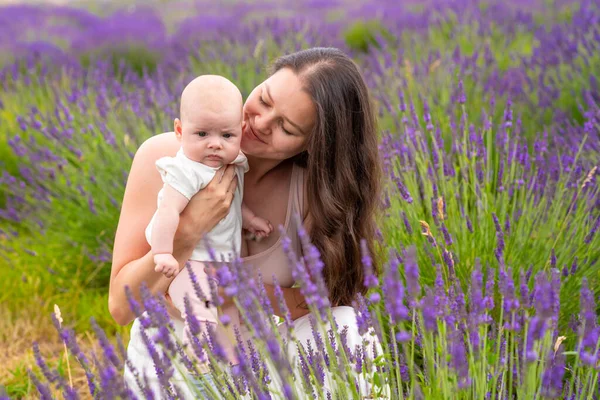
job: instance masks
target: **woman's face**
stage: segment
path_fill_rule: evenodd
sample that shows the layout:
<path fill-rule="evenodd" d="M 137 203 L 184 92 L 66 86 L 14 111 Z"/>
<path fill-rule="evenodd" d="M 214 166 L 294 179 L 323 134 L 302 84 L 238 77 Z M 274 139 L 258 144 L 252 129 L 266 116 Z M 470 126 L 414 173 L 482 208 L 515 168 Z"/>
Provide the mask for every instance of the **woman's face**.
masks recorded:
<path fill-rule="evenodd" d="M 243 109 L 243 117 L 241 149 L 247 155 L 265 159 L 282 160 L 288 159 L 300 153 L 306 149 L 308 138 L 312 131 L 316 120 L 316 110 L 310 97 L 302 88 L 301 82 L 293 71 L 287 68 L 282 68 L 253 90 L 247 99 Z"/>

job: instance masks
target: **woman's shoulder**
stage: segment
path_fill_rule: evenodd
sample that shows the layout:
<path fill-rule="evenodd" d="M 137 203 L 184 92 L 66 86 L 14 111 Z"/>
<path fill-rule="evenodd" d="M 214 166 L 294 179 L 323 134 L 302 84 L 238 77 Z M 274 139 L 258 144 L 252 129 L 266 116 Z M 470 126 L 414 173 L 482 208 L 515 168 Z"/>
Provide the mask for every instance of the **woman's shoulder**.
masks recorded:
<path fill-rule="evenodd" d="M 171 156 L 175 156 L 180 146 L 174 132 L 167 132 L 151 137 L 144 141 L 139 147 L 135 154 L 132 162 L 129 176 L 130 180 L 139 180 L 146 181 L 155 175 L 148 171 L 156 171 L 156 175 L 157 183 L 161 181 L 160 176 L 155 166 L 157 160 L 163 157 Z"/>
<path fill-rule="evenodd" d="M 141 144 L 136 153 L 136 157 L 139 155 L 144 157 L 155 155 L 159 158 L 165 156 L 175 156 L 180 147 L 180 144 L 176 137 L 174 132 L 166 132 L 151 137 L 147 139 Z"/>

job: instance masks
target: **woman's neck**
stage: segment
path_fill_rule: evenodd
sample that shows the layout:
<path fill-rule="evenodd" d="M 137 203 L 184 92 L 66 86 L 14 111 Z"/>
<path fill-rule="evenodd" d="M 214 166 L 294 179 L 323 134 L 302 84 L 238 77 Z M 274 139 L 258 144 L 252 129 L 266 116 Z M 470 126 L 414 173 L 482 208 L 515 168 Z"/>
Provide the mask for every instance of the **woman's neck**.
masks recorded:
<path fill-rule="evenodd" d="M 260 158 L 255 157 L 247 155 L 248 162 L 249 166 L 249 171 L 246 173 L 244 178 L 245 182 L 249 181 L 255 184 L 259 183 L 262 179 L 269 175 L 281 165 L 286 163 L 288 160 L 275 160 Z"/>

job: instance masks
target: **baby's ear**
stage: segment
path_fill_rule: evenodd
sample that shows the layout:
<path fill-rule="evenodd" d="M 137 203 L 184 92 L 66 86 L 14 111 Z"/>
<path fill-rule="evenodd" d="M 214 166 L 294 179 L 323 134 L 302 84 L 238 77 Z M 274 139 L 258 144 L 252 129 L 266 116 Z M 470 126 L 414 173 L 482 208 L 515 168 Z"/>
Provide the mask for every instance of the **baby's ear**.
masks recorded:
<path fill-rule="evenodd" d="M 176 118 L 174 121 L 174 131 L 178 140 L 181 141 L 182 135 L 182 124 L 180 119 Z"/>

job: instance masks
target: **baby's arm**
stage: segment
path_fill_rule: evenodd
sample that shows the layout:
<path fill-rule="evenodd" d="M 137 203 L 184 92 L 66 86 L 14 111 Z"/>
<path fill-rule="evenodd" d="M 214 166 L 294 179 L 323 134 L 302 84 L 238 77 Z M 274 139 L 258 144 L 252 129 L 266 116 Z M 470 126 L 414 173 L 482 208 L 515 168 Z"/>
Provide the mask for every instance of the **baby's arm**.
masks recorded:
<path fill-rule="evenodd" d="M 242 227 L 252 234 L 256 240 L 260 240 L 265 237 L 269 236 L 273 229 L 273 228 L 269 221 L 263 218 L 256 216 L 252 210 L 242 201 Z"/>
<path fill-rule="evenodd" d="M 173 250 L 173 238 L 178 227 L 180 214 L 185 208 L 189 201 L 185 196 L 180 193 L 168 184 L 164 184 L 163 198 L 157 212 L 155 220 L 153 224 L 151 236 L 151 246 L 154 259 L 156 272 L 162 272 L 165 276 L 170 278 L 179 272 L 180 268 L 178 263 L 172 254 Z"/>

